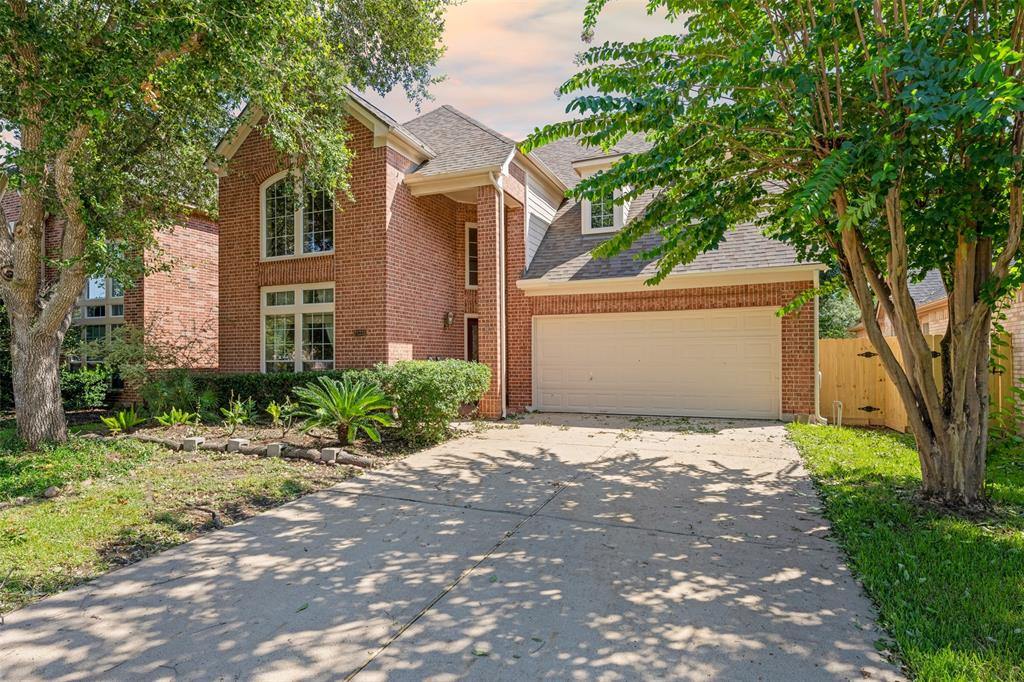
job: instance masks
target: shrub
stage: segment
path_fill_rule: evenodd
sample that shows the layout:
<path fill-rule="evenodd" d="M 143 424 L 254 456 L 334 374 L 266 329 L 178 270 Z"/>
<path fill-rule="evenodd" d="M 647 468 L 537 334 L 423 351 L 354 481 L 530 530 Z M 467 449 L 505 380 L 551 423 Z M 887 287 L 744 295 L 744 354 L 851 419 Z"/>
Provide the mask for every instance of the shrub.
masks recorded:
<path fill-rule="evenodd" d="M 220 404 L 215 394 L 200 383 L 201 375 L 195 375 L 185 370 L 171 370 L 154 376 L 149 382 L 140 387 L 139 394 L 151 413 L 165 413 L 173 409 L 181 411 L 195 410 L 197 414 L 208 416 L 212 414 Z"/>
<path fill-rule="evenodd" d="M 484 364 L 457 360 L 437 361 L 405 361 L 390 365 L 378 365 L 373 372 L 374 378 L 384 392 L 395 401 L 399 421 L 397 431 L 400 438 L 412 444 L 421 445 L 439 442 L 449 435 L 451 422 L 458 419 L 463 405 L 477 402 L 490 386 L 491 369 Z"/>
<path fill-rule="evenodd" d="M 405 361 L 392 365 L 381 364 L 371 369 L 292 373 L 241 373 L 233 374 L 174 372 L 162 372 L 139 391 L 152 412 L 164 412 L 173 404 L 181 409 L 195 409 L 199 399 L 205 400 L 203 410 L 225 407 L 238 395 L 258 396 L 261 402 L 274 403 L 283 408 L 294 389 L 317 381 L 322 377 L 339 380 L 346 377 L 376 386 L 394 402 L 399 420 L 396 435 L 414 445 L 421 445 L 439 442 L 448 435 L 450 423 L 459 418 L 462 405 L 477 402 L 490 385 L 490 369 L 484 364 L 459 360 Z"/>
<path fill-rule="evenodd" d="M 279 403 L 275 401 L 271 401 L 264 410 L 271 419 L 271 426 L 274 428 L 281 428 L 282 439 L 287 433 L 291 429 L 296 407 L 288 398 L 284 403 Z"/>
<path fill-rule="evenodd" d="M 101 417 L 101 420 L 111 434 L 124 433 L 146 421 L 145 418 L 136 414 L 134 407 L 127 410 L 122 410 L 110 417 Z"/>
<path fill-rule="evenodd" d="M 94 368 L 85 368 L 76 370 L 62 369 L 60 379 L 61 391 L 65 407 L 69 409 L 85 409 L 96 408 L 104 406 L 111 386 L 111 371 L 105 365 L 100 365 Z"/>
<path fill-rule="evenodd" d="M 395 422 L 389 412 L 393 405 L 376 385 L 348 377 L 339 380 L 321 376 L 317 381 L 294 389 L 294 393 L 300 399 L 293 415 L 305 420 L 302 429 L 305 433 L 314 428 L 333 429 L 342 445 L 346 445 L 353 441 L 361 431 L 377 443 L 381 440 L 377 426 L 390 426 Z"/>

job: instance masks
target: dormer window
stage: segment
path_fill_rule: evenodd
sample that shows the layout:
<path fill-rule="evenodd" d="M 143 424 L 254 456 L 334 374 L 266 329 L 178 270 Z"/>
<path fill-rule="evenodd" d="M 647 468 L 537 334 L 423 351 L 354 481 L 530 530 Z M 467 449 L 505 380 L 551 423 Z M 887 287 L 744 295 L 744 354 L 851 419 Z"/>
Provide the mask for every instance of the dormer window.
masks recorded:
<path fill-rule="evenodd" d="M 601 234 L 614 232 L 620 229 L 624 225 L 623 217 L 626 207 L 613 201 L 613 195 L 605 195 L 593 200 L 583 200 L 581 204 L 582 222 L 582 234 Z"/>
<path fill-rule="evenodd" d="M 327 191 L 295 186 L 286 171 L 267 180 L 261 187 L 261 208 L 263 244 L 262 255 L 267 259 L 326 254 L 334 251 L 334 204 L 332 195 Z M 303 200 L 300 206 L 295 196 L 296 191 L 302 193 Z"/>

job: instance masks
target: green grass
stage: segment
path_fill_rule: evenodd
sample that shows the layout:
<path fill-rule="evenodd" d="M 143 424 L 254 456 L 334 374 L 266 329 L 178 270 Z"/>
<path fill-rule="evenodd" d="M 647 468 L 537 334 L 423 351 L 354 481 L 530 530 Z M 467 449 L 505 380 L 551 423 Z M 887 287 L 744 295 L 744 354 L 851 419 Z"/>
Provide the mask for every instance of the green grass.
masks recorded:
<path fill-rule="evenodd" d="M 789 432 L 804 458 L 823 497 L 826 512 L 852 567 L 879 608 L 881 623 L 895 641 L 888 643 L 915 678 L 922 680 L 1024 680 L 1024 452 L 1006 450 L 991 455 L 986 485 L 994 509 L 982 518 L 962 518 L 923 502 L 915 496 L 921 482 L 918 461 L 911 438 L 889 432 L 792 424 Z"/>
<path fill-rule="evenodd" d="M 173 452 L 154 445 L 125 441 L 108 444 L 74 437 L 67 445 L 27 453 L 8 432 L 0 431 L 0 503 L 19 497 L 32 497 L 28 503 L 0 508 L 0 614 L 182 542 L 222 524 L 226 525 L 270 507 L 332 484 L 353 474 L 345 467 L 330 468 L 297 461 L 208 452 Z M 37 497 L 50 485 L 61 488 L 61 494 L 52 500 Z"/>

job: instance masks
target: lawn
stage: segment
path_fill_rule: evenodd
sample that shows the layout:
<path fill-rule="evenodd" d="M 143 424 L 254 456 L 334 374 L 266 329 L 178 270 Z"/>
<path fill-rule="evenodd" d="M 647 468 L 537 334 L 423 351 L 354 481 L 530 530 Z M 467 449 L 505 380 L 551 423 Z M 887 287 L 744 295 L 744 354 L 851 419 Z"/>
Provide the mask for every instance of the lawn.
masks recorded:
<path fill-rule="evenodd" d="M 68 444 L 35 452 L 24 451 L 9 429 L 0 430 L 0 614 L 193 538 L 201 533 L 239 520 L 267 508 L 331 485 L 354 474 L 348 467 L 330 467 L 299 461 L 212 452 L 175 452 L 153 445 L 129 441 L 103 442 L 75 437 Z M 41 497 L 51 485 L 60 491 L 52 500 Z"/>
<path fill-rule="evenodd" d="M 789 431 L 818 486 L 837 539 L 847 553 L 850 565 L 879 609 L 880 621 L 894 641 L 881 642 L 895 652 L 917 680 L 1024 680 L 1024 453 L 1007 449 L 992 454 L 988 467 L 987 488 L 993 507 L 984 517 L 965 519 L 920 502 L 915 496 L 920 480 L 917 456 L 910 438 L 890 432 L 793 424 Z"/>

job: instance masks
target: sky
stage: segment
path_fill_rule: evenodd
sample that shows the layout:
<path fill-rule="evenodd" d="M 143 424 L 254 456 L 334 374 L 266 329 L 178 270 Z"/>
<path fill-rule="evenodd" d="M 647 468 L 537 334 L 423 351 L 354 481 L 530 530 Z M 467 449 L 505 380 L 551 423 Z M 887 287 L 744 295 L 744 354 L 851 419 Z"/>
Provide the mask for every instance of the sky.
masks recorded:
<path fill-rule="evenodd" d="M 447 79 L 431 88 L 434 100 L 423 103 L 422 112 L 447 103 L 515 140 L 521 140 L 535 127 L 567 118 L 564 110 L 571 98 L 557 98 L 556 89 L 576 71 L 574 56 L 588 46 L 580 39 L 584 0 L 467 0 L 448 10 L 444 39 L 447 50 L 436 71 Z M 611 40 L 629 41 L 680 31 L 662 15 L 650 16 L 646 14 L 646 0 L 611 0 L 601 15 L 593 44 Z M 371 94 L 369 99 L 401 122 L 417 116 L 415 109 L 400 89 L 384 98 Z"/>

